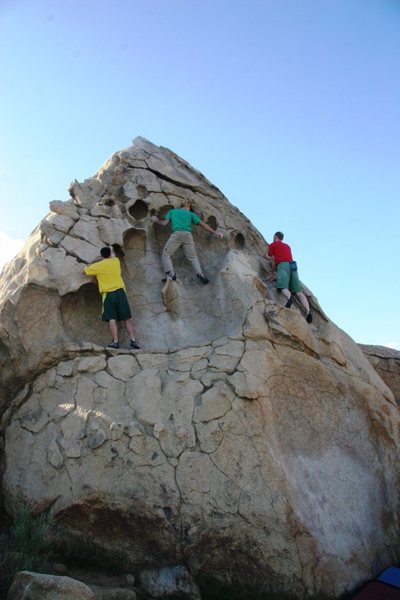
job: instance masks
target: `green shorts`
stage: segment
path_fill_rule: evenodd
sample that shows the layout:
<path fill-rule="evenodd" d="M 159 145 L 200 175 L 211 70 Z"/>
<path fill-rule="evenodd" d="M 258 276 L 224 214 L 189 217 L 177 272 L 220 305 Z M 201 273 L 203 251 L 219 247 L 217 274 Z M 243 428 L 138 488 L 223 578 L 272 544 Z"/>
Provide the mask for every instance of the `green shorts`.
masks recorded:
<path fill-rule="evenodd" d="M 132 317 L 131 311 L 124 288 L 119 289 L 111 292 L 107 292 L 102 295 L 102 320 L 107 322 L 111 320 L 124 321 Z"/>
<path fill-rule="evenodd" d="M 289 262 L 282 262 L 277 265 L 277 271 L 276 288 L 279 290 L 285 288 L 289 289 L 292 293 L 296 293 L 301 292 L 301 284 L 299 279 L 298 270 L 291 270 Z"/>

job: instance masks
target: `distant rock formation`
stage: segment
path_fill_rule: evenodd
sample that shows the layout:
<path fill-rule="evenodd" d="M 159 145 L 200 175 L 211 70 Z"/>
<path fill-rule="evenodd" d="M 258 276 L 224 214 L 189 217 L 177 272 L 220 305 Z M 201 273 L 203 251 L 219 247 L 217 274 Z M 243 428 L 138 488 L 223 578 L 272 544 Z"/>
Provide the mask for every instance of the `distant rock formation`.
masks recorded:
<path fill-rule="evenodd" d="M 381 378 L 384 380 L 393 393 L 398 405 L 400 405 L 400 351 L 383 346 L 358 344 Z"/>
<path fill-rule="evenodd" d="M 99 549 L 124 556 L 134 571 L 183 564 L 198 582 L 214 578 L 222 583 L 291 592 L 304 599 L 320 592 L 337 596 L 368 578 L 398 557 L 399 521 L 398 509 L 399 415 L 394 396 L 356 344 L 326 317 L 313 298 L 314 324 L 308 325 L 298 305 L 287 310 L 268 279 L 267 243 L 253 226 L 205 177 L 172 152 L 138 137 L 130 148 L 115 153 L 94 178 L 71 184 L 69 201 L 50 203 L 51 211 L 31 235 L 18 257 L 3 270 L 0 286 L 0 343 L 2 428 L 5 448 L 2 464 L 4 500 L 10 511 L 22 499 L 51 510 L 77 535 L 87 535 Z M 141 350 L 134 353 L 104 349 L 108 334 L 100 318 L 100 299 L 95 283 L 82 274 L 84 265 L 96 259 L 102 245 L 115 243 L 125 247 L 123 268 Z M 208 223 L 224 232 L 225 240 L 217 240 L 198 227 L 193 236 L 210 285 L 199 284 L 180 253 L 175 258 L 178 280 L 163 286 L 160 254 L 169 232 L 151 222 L 152 212 L 162 215 L 188 197 L 195 199 L 196 211 Z"/>

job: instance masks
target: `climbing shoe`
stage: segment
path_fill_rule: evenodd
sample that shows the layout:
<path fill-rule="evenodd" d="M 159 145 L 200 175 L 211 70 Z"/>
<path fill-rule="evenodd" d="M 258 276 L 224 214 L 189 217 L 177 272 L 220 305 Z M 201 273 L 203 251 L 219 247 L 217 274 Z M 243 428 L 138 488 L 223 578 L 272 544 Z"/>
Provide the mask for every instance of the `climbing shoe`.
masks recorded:
<path fill-rule="evenodd" d="M 140 347 L 136 341 L 137 340 L 130 340 L 130 349 L 140 349 Z"/>
<path fill-rule="evenodd" d="M 119 342 L 113 342 L 107 345 L 108 348 L 118 349 L 120 346 L 119 347 Z"/>
<path fill-rule="evenodd" d="M 197 278 L 204 284 L 208 284 L 209 283 L 209 279 L 203 275 L 201 274 L 197 274 Z"/>
<path fill-rule="evenodd" d="M 168 275 L 162 279 L 162 283 L 163 281 L 164 283 L 169 279 L 173 281 L 176 281 L 177 277 L 176 278 L 176 274 L 172 274 L 174 275 Z"/>
<path fill-rule="evenodd" d="M 306 317 L 306 321 L 309 323 L 311 323 L 313 319 L 311 311 L 310 311 Z"/>
<path fill-rule="evenodd" d="M 291 295 L 287 301 L 285 305 L 285 308 L 290 308 L 292 305 L 293 300 L 293 296 Z"/>

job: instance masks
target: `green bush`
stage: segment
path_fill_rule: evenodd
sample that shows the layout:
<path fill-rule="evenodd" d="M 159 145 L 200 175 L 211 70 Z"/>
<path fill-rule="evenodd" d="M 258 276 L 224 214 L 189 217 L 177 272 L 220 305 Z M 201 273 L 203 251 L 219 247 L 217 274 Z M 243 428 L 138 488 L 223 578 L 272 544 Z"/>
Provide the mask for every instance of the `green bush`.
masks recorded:
<path fill-rule="evenodd" d="M 29 506 L 22 504 L 7 527 L 4 523 L 0 537 L 0 599 L 6 598 L 7 592 L 16 573 L 22 570 L 27 570 L 41 572 L 50 572 L 50 560 L 53 554 L 54 534 L 54 524 L 50 516 L 43 514 L 33 517 Z"/>

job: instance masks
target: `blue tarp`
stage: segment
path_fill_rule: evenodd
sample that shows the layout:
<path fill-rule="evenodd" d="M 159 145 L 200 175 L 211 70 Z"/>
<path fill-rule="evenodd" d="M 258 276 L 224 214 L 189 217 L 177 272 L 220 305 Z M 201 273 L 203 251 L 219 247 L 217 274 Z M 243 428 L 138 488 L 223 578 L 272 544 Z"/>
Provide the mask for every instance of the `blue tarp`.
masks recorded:
<path fill-rule="evenodd" d="M 377 581 L 391 585 L 397 588 L 400 588 L 400 568 L 393 566 L 386 569 L 377 579 Z"/>

